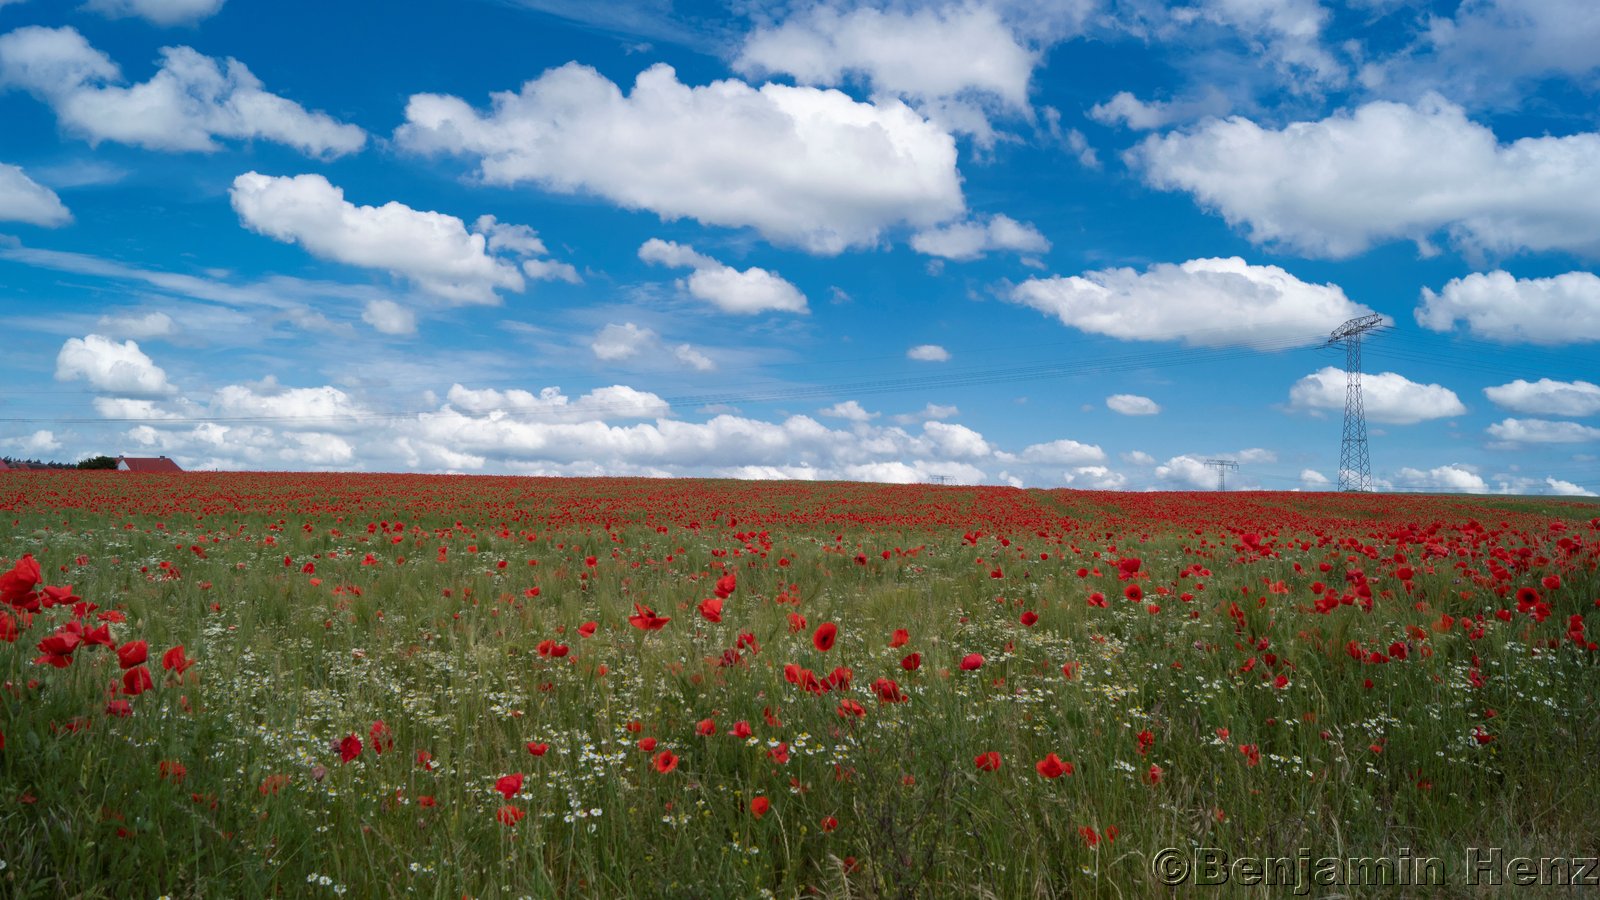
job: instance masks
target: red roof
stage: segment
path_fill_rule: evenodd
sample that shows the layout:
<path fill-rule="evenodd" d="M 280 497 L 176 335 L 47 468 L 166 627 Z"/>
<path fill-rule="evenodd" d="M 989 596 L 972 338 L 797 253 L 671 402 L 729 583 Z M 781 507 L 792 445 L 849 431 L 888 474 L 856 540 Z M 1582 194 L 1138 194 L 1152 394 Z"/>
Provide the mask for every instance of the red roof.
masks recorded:
<path fill-rule="evenodd" d="M 163 456 L 154 458 L 118 457 L 118 470 L 136 473 L 176 473 L 184 471 L 168 457 Z"/>

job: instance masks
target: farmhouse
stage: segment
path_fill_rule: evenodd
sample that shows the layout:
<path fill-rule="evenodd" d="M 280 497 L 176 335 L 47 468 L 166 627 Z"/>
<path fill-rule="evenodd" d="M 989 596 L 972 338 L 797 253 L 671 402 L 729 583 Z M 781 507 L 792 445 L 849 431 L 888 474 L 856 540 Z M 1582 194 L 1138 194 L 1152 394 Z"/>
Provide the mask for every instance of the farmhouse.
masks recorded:
<path fill-rule="evenodd" d="M 117 471 L 144 474 L 154 474 L 177 473 L 184 471 L 175 462 L 168 457 L 164 456 L 152 458 L 144 458 L 119 456 L 117 460 Z"/>

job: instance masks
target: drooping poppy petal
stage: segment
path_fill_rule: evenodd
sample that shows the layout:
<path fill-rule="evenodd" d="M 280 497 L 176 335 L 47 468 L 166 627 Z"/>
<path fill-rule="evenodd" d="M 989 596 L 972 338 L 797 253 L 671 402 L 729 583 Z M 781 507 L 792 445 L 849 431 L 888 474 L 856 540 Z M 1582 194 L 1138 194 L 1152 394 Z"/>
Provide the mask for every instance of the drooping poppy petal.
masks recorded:
<path fill-rule="evenodd" d="M 123 672 L 123 693 L 128 696 L 137 696 L 148 690 L 153 689 L 154 685 L 150 674 L 147 668 L 141 665 Z"/>
<path fill-rule="evenodd" d="M 647 631 L 660 630 L 670 621 L 670 617 L 658 616 L 650 607 L 635 603 L 636 614 L 628 617 L 628 621 L 635 627 Z"/>
<path fill-rule="evenodd" d="M 813 635 L 813 643 L 817 650 L 824 652 L 830 651 L 835 642 L 838 630 L 836 623 L 827 622 L 817 627 Z"/>
<path fill-rule="evenodd" d="M 162 658 L 162 665 L 164 670 L 171 671 L 181 675 L 194 664 L 194 660 L 187 658 L 183 644 L 166 650 Z"/>

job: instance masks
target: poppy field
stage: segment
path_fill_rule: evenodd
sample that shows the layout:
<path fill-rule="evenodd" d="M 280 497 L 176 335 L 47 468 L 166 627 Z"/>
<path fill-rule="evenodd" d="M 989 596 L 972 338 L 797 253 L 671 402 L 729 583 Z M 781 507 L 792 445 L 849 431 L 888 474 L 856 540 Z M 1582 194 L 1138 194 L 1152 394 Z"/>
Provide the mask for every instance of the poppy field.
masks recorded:
<path fill-rule="evenodd" d="M 1210 847 L 1245 855 L 1438 856 L 1456 886 L 1467 847 L 1540 857 L 1600 854 L 1600 504 L 1552 499 L 1253 493 L 1126 494 L 977 487 L 377 475 L 29 473 L 0 475 L 0 895 L 12 897 L 423 896 L 1128 897 L 1167 891 L 1151 864 L 1158 850 Z"/>

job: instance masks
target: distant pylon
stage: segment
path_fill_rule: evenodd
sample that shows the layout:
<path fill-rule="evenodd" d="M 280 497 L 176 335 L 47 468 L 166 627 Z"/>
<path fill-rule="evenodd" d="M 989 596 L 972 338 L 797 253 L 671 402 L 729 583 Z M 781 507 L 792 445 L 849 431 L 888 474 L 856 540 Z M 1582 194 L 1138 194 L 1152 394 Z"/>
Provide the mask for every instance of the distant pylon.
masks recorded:
<path fill-rule="evenodd" d="M 1339 490 L 1344 491 L 1372 491 L 1368 443 L 1361 386 L 1361 340 L 1365 333 L 1383 324 L 1384 316 L 1374 314 L 1349 320 L 1334 330 L 1327 343 L 1329 347 L 1343 342 L 1346 352 L 1347 388 L 1339 472 Z"/>
<path fill-rule="evenodd" d="M 1218 492 L 1226 491 L 1225 474 L 1228 469 L 1237 469 L 1238 465 L 1236 461 L 1227 459 L 1208 459 L 1204 461 L 1204 465 L 1215 467 L 1218 473 Z"/>

